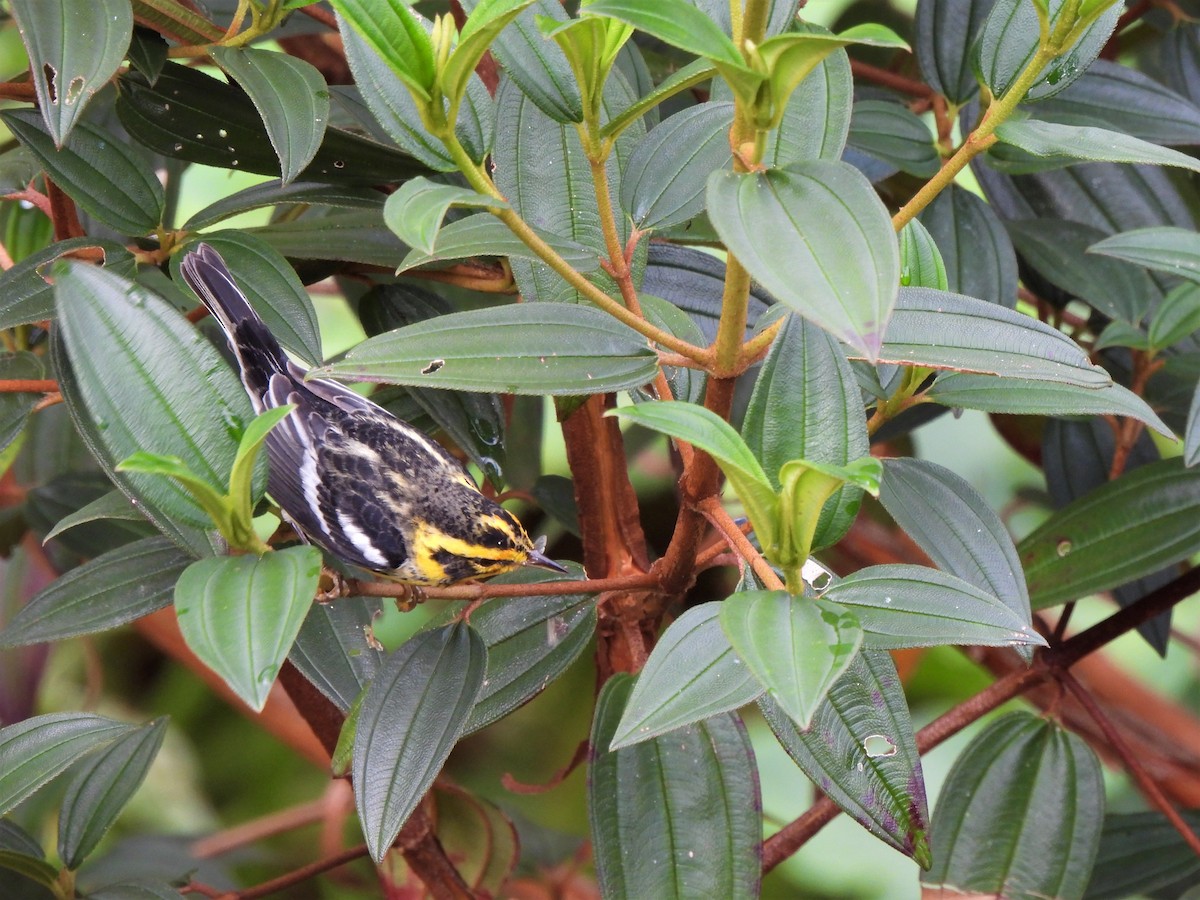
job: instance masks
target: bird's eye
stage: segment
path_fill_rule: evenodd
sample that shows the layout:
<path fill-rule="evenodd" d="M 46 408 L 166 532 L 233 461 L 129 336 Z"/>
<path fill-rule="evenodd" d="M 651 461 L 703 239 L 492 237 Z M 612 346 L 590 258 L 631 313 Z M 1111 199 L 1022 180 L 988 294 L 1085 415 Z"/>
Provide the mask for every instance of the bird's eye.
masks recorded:
<path fill-rule="evenodd" d="M 485 546 L 497 549 L 503 549 L 509 545 L 509 537 L 503 531 L 493 528 L 485 531 L 480 542 Z"/>

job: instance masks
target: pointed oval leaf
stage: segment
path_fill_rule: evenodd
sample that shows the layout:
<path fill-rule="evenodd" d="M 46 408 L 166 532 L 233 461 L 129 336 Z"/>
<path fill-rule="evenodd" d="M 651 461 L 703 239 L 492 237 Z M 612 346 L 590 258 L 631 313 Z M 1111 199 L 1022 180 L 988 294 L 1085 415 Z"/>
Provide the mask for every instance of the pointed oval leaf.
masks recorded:
<path fill-rule="evenodd" d="M 282 182 L 287 185 L 312 161 L 323 140 L 329 118 L 330 94 L 322 74 L 308 62 L 285 53 L 243 48 L 214 47 L 211 56 L 246 92 L 259 112 L 271 142 L 279 158 Z"/>
<path fill-rule="evenodd" d="M 989 205 L 976 195 L 953 184 L 944 191 L 921 213 L 919 220 L 929 231 L 941 252 L 945 264 L 948 290 L 1012 308 L 1016 305 L 1018 282 L 1017 261 L 1010 238 L 999 218 Z"/>
<path fill-rule="evenodd" d="M 869 454 L 869 445 L 859 386 L 839 344 L 831 335 L 797 315 L 791 315 L 780 329 L 761 368 L 743 420 L 742 435 L 777 489 L 779 485 L 778 473 L 786 462 L 797 459 L 842 466 Z M 862 491 L 848 485 L 841 488 L 825 503 L 814 537 L 814 548 L 829 546 L 840 540 L 853 522 L 861 501 Z"/>
<path fill-rule="evenodd" d="M 962 579 L 935 569 L 916 565 L 897 564 L 867 567 L 841 579 L 822 594 L 824 598 L 846 607 L 858 618 L 864 632 L 864 645 L 875 650 L 948 644 L 997 646 L 1046 645 L 1046 641 L 1031 628 L 1027 621 L 995 597 Z"/>
<path fill-rule="evenodd" d="M 55 713 L 27 719 L 0 729 L 0 758 L 6 762 L 0 773 L 0 814 L 7 813 L 75 762 L 97 748 L 106 745 L 129 731 L 130 726 L 106 717 L 84 713 Z"/>
<path fill-rule="evenodd" d="M 260 711 L 312 603 L 321 569 L 321 552 L 312 546 L 294 546 L 257 557 L 250 555 L 211 558 L 198 561 L 187 568 L 176 583 L 174 598 L 180 629 L 190 649 L 223 680 L 252 709 Z"/>
<path fill-rule="evenodd" d="M 360 710 L 354 745 L 352 773 L 357 811 L 372 858 L 380 862 L 403 825 L 430 786 L 462 732 L 485 678 L 487 650 L 481 637 L 463 622 L 415 635 L 385 660 L 367 691 Z"/>
<path fill-rule="evenodd" d="M 314 205 L 356 209 L 361 208 L 371 209 L 380 207 L 386 199 L 384 194 L 372 188 L 315 182 L 295 181 L 285 186 L 277 179 L 246 188 L 215 201 L 190 217 L 181 228 L 186 231 L 197 231 L 244 212 L 267 207 L 291 208 Z"/>
<path fill-rule="evenodd" d="M 921 875 L 923 886 L 951 891 L 1005 896 L 1082 897 L 1099 845 L 1104 806 L 1104 791 L 1098 759 L 1085 742 L 1056 724 L 1022 712 L 998 718 L 979 734 L 957 760 L 944 785 L 933 817 L 931 869 Z"/>
<path fill-rule="evenodd" d="M 1002 602 L 1025 624 L 1030 623 L 1030 602 L 1020 561 L 1011 537 L 1000 518 L 975 489 L 957 474 L 933 462 L 912 458 L 897 458 L 884 460 L 885 473 L 878 498 L 892 517 L 939 567 L 985 591 Z"/>
<path fill-rule="evenodd" d="M 619 674 L 606 682 L 598 699 L 591 737 L 588 783 L 589 820 L 600 889 L 604 897 L 758 897 L 761 875 L 760 846 L 762 835 L 761 797 L 752 752 L 740 719 L 728 712 L 636 746 L 607 751 L 631 690 L 632 678 Z"/>
<path fill-rule="evenodd" d="M 1050 518 L 1017 546 L 1025 567 L 1033 608 L 1039 609 L 1116 587 L 1182 560 L 1200 550 L 1200 471 L 1185 468 L 1180 458 L 1145 465 L 1103 485 L 1053 514 Z"/>
<path fill-rule="evenodd" d="M 899 232 L 901 267 L 900 281 L 902 286 L 928 287 L 940 290 L 949 290 L 949 283 L 945 264 L 937 245 L 926 226 L 918 219 L 913 219 Z"/>
<path fill-rule="evenodd" d="M 177 284 L 185 284 L 179 273 L 180 263 L 189 250 L 202 241 L 217 250 L 235 275 L 239 286 L 271 331 L 284 346 L 310 361 L 320 361 L 323 357 L 316 313 L 309 295 L 293 268 L 282 255 L 263 239 L 239 230 L 223 230 L 206 233 L 195 241 L 188 241 L 171 259 L 172 272 Z"/>
<path fill-rule="evenodd" d="M 145 522 L 145 518 L 123 493 L 115 489 L 103 494 L 60 519 L 42 540 L 44 544 L 56 537 L 76 527 L 104 520 L 135 523 Z"/>
<path fill-rule="evenodd" d="M 1084 350 L 1063 333 L 1027 315 L 971 297 L 925 288 L 903 288 L 878 359 L 893 363 L 1017 377 L 1098 388 L 1113 384 L 1108 372 L 1092 363 Z"/>
<path fill-rule="evenodd" d="M 433 790 L 434 808 L 433 819 L 436 823 L 437 838 L 463 879 L 478 896 L 504 897 L 504 887 L 518 862 L 521 848 L 517 830 L 512 820 L 495 804 L 453 785 L 441 784 Z"/>
<path fill-rule="evenodd" d="M 373 640 L 372 625 L 382 611 L 382 600 L 378 598 L 354 597 L 341 599 L 331 603 L 314 603 L 309 610 L 288 656 L 289 661 L 323 694 L 341 710 L 347 713 L 363 689 L 372 679 L 385 657 L 382 646 Z"/>
<path fill-rule="evenodd" d="M 1192 281 L 1200 281 L 1200 236 L 1194 230 L 1177 227 L 1163 226 L 1125 231 L 1095 243 L 1089 248 L 1089 252 L 1124 260 L 1157 271 L 1179 276 Z"/>
<path fill-rule="evenodd" d="M 845 163 L 813 159 L 763 173 L 714 172 L 708 181 L 707 206 L 709 217 L 725 244 L 756 280 L 775 297 L 872 360 L 876 359 L 896 297 L 900 271 L 897 239 L 886 209 L 865 177 Z"/>
<path fill-rule="evenodd" d="M 622 21 L 645 33 L 694 55 L 731 63 L 739 67 L 744 65 L 741 56 L 730 40 L 715 22 L 694 5 L 683 0 L 660 0 L 652 5 L 633 0 L 594 0 L 581 11 L 583 15 L 604 16 Z"/>
<path fill-rule="evenodd" d="M 133 278 L 136 273 L 136 266 L 132 256 L 126 248 L 116 242 L 83 237 L 60 241 L 28 256 L 0 274 L 0 328 L 10 328 L 17 325 L 28 324 L 53 318 L 55 314 L 53 284 L 47 280 L 52 263 L 68 253 L 87 248 L 98 248 L 104 256 L 104 266 L 126 277 Z"/>
<path fill-rule="evenodd" d="M 313 374 L 427 387 L 499 393 L 567 395 L 596 393 L 643 385 L 654 378 L 658 358 L 639 334 L 596 309 L 563 304 L 525 303 L 440 316 L 372 338 L 358 345 L 341 361 L 317 370 Z"/>
<path fill-rule="evenodd" d="M 11 7 L 27 51 L 40 110 L 55 145 L 61 147 L 94 94 L 104 86 L 122 62 L 130 45 L 133 29 L 133 17 L 129 0 L 98 0 L 86 4 L 69 0 L 13 0 Z"/>
<path fill-rule="evenodd" d="M 437 237 L 447 210 L 452 206 L 491 208 L 507 207 L 508 203 L 467 188 L 433 182 L 423 177 L 418 177 L 407 182 L 387 198 L 383 211 L 385 224 L 403 241 L 419 251 L 433 256 Z"/>
<path fill-rule="evenodd" d="M 854 104 L 848 139 L 848 146 L 893 165 L 899 170 L 920 178 L 929 178 L 940 169 L 941 159 L 928 126 L 904 105 L 887 101 L 863 100 Z"/>
<path fill-rule="evenodd" d="M 975 37 L 983 26 L 995 0 L 920 0 L 916 6 L 914 47 L 922 73 L 929 86 L 955 104 L 961 105 L 977 94 L 979 87 L 971 63 L 971 55 Z"/>
<path fill-rule="evenodd" d="M 399 264 L 397 275 L 419 266 L 450 260 L 492 256 L 524 259 L 532 261 L 541 259 L 501 221 L 490 214 L 475 214 L 445 225 L 438 233 L 433 249 L 428 253 L 418 249 L 410 251 Z M 576 242 L 535 228 L 539 236 L 576 270 L 584 273 L 596 270 L 599 266 L 599 257 L 595 251 Z"/>
<path fill-rule="evenodd" d="M 733 120 L 733 103 L 709 102 L 692 107 L 669 117 L 656 127 L 637 145 L 622 176 L 621 202 L 639 228 L 665 227 L 686 222 L 704 210 L 706 180 L 712 171 L 726 167 L 732 155 L 727 136 Z"/>
<path fill-rule="evenodd" d="M 931 862 L 928 834 L 929 815 L 922 770 L 904 691 L 890 654 L 882 651 L 864 651 L 856 656 L 844 674 L 837 680 L 815 714 L 810 729 L 800 730 L 769 695 L 759 699 L 760 708 L 782 747 L 821 791 L 868 831 L 925 867 Z"/>
<path fill-rule="evenodd" d="M 428 31 L 428 23 L 401 0 L 333 0 L 332 5 L 343 20 L 349 23 L 376 55 L 385 61 L 414 95 L 428 102 L 434 85 L 436 69 L 435 50 Z"/>
<path fill-rule="evenodd" d="M 620 720 L 613 732 L 611 749 L 615 750 L 649 740 L 673 730 L 743 706 L 759 697 L 765 689 L 737 656 L 719 623 L 720 602 L 709 602 L 689 609 L 667 628 L 652 651 L 637 679 Z"/>
<path fill-rule="evenodd" d="M 66 790 L 59 816 L 58 853 L 67 868 L 74 870 L 90 855 L 145 778 L 165 736 L 168 719 L 164 717 L 120 736 L 106 747 L 89 756 L 81 766 L 77 767 Z"/>
<path fill-rule="evenodd" d="M 1115 383 L 1098 388 L 1017 378 L 949 372 L 940 375 L 925 396 L 930 400 L 947 406 L 981 410 L 993 413 L 1075 416 L 1080 415 L 1120 415 L 1138 419 L 1169 439 L 1174 439 L 1174 433 L 1142 398 L 1122 386 Z"/>
<path fill-rule="evenodd" d="M 795 597 L 783 591 L 753 591 L 734 594 L 722 603 L 720 622 L 734 650 L 782 709 L 802 728 L 808 728 L 815 713 L 832 685 L 848 667 L 862 644 L 863 633 L 852 613 L 832 602 Z"/>
<path fill-rule="evenodd" d="M 104 631 L 135 620 L 171 603 L 175 581 L 193 559 L 164 537 L 150 537 L 124 545 L 101 555 L 64 574 L 36 595 L 10 619 L 0 634 L 0 646 L 16 646 L 56 640 Z"/>
<path fill-rule="evenodd" d="M 0 117 L 12 132 L 37 159 L 54 181 L 86 212 L 124 234 L 139 236 L 152 232 L 160 223 L 165 203 L 164 191 L 148 161 L 126 141 L 88 122 L 79 122 L 62 148 L 57 149 L 40 115 L 33 109 L 11 109 L 3 112 Z"/>
<path fill-rule="evenodd" d="M 848 138 L 853 102 L 853 83 L 848 56 L 844 49 L 837 49 L 828 55 L 796 88 L 789 99 L 778 128 L 770 133 L 763 159 L 764 163 L 779 168 L 804 159 L 840 159 Z"/>
<path fill-rule="evenodd" d="M 1111 813 L 1105 816 L 1099 849 L 1085 896 L 1089 900 L 1121 900 L 1133 896 L 1152 896 L 1159 891 L 1170 891 L 1171 885 L 1193 884 L 1200 869 L 1200 860 L 1171 821 L 1158 811 L 1120 814 Z M 1193 831 L 1200 831 L 1200 815 L 1191 810 L 1181 810 L 1180 815 Z"/>
<path fill-rule="evenodd" d="M 535 0 L 483 0 L 473 8 L 458 37 L 457 43 L 439 73 L 442 91 L 452 100 L 462 97 L 482 57 L 511 21 Z"/>
<path fill-rule="evenodd" d="M 175 310 L 140 286 L 95 267 L 72 262 L 58 277 L 56 289 L 61 329 L 79 394 L 108 459 L 114 464 L 141 450 L 180 457 L 190 470 L 212 484 L 224 484 L 235 457 L 239 431 L 254 417 L 246 393 L 216 350 Z M 203 527 L 212 525 L 189 495 L 172 480 L 146 475 L 115 473 L 114 482 L 141 503 L 151 520 L 165 516 Z"/>
<path fill-rule="evenodd" d="M 485 643 L 488 655 L 485 680 L 463 733 L 473 733 L 502 718 L 535 696 L 565 671 L 589 646 L 595 633 L 597 618 L 594 595 L 563 594 L 520 598 L 500 598 L 483 604 L 472 614 L 471 623 Z M 501 576 L 489 583 L 542 583 L 559 580 L 574 580 L 586 577 L 579 568 L 564 577 L 525 569 Z"/>
<path fill-rule="evenodd" d="M 1173 166 L 1200 172 L 1200 162 L 1181 152 L 1160 146 L 1120 132 L 1089 126 L 1064 125 L 1028 119 L 1005 122 L 994 131 L 1001 142 L 1040 157 L 1065 156 L 1078 160 Z"/>

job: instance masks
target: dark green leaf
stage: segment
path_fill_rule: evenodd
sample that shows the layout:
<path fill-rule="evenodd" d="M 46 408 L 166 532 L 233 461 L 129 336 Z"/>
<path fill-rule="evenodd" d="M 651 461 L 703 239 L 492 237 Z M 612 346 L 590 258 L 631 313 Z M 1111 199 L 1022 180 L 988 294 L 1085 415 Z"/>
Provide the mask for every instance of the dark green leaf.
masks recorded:
<path fill-rule="evenodd" d="M 185 255 L 201 241 L 217 250 L 237 279 L 238 285 L 262 318 L 273 335 L 285 346 L 310 361 L 317 362 L 323 358 L 316 313 L 309 295 L 290 264 L 269 244 L 261 238 L 242 231 L 225 230 L 203 234 L 200 240 L 187 242 L 172 258 L 171 267 L 177 284 L 184 284 L 179 272 L 179 265 Z"/>
<path fill-rule="evenodd" d="M 929 86 L 955 104 L 961 105 L 972 98 L 979 89 L 971 64 L 971 56 L 975 37 L 981 29 L 995 0 L 920 0 L 916 8 L 914 45 L 921 70 Z"/>
<path fill-rule="evenodd" d="M 1017 546 L 1025 567 L 1033 608 L 1040 609 L 1121 585 L 1184 559 L 1200 549 L 1200 471 L 1185 468 L 1180 458 L 1148 464 L 1100 487 L 1058 511 Z"/>
<path fill-rule="evenodd" d="M 683 223 L 703 211 L 706 179 L 712 171 L 726 167 L 731 158 L 728 136 L 733 116 L 732 103 L 712 102 L 692 107 L 667 118 L 638 144 L 622 174 L 621 202 L 639 228 L 649 229 Z"/>
<path fill-rule="evenodd" d="M 922 213 L 919 220 L 929 231 L 942 254 L 949 290 L 1012 308 L 1016 305 L 1018 282 L 1017 260 L 1008 234 L 993 209 L 976 195 L 952 184 L 936 198 Z"/>
<path fill-rule="evenodd" d="M 182 228 L 187 231 L 196 231 L 210 226 L 224 219 L 247 211 L 264 207 L 283 206 L 293 208 L 298 205 L 323 205 L 336 207 L 373 209 L 381 207 L 386 198 L 384 194 L 371 188 L 342 185 L 330 185 L 317 182 L 293 182 L 285 187 L 277 179 L 257 184 L 216 201 L 189 218 Z"/>
<path fill-rule="evenodd" d="M 823 597 L 850 610 L 857 618 L 864 632 L 863 645 L 872 649 L 890 649 L 947 644 L 995 646 L 1045 645 L 1045 641 L 1030 627 L 1028 615 L 1022 617 L 991 594 L 956 576 L 923 566 L 897 564 L 866 567 L 840 580 L 825 591 Z"/>
<path fill-rule="evenodd" d="M 76 761 L 94 750 L 111 742 L 130 730 L 130 726 L 106 717 L 85 713 L 55 713 L 27 719 L 0 729 L 0 757 L 6 762 L 0 773 L 0 813 L 7 813 Z"/>
<path fill-rule="evenodd" d="M 1177 885 L 1194 883 L 1200 868 L 1200 860 L 1173 824 L 1160 811 L 1118 814 L 1111 813 L 1105 817 L 1095 864 L 1084 897 L 1088 900 L 1121 900 L 1133 896 L 1162 896 L 1159 892 Z M 1191 810 L 1184 810 L 1180 813 L 1193 832 L 1200 831 L 1200 814 Z"/>
<path fill-rule="evenodd" d="M 367 210 L 311 212 L 297 219 L 278 221 L 266 226 L 246 229 L 248 233 L 258 236 L 283 256 L 290 258 L 346 261 L 391 268 L 408 250 L 385 225 L 381 208 Z"/>
<path fill-rule="evenodd" d="M 124 234 L 140 236 L 152 231 L 159 225 L 164 209 L 164 191 L 150 164 L 124 140 L 88 122 L 77 123 L 61 150 L 57 149 L 40 115 L 32 109 L 12 109 L 2 112 L 0 117 L 22 144 L 32 152 L 54 181 L 86 212 Z"/>
<path fill-rule="evenodd" d="M 86 896 L 86 900 L 177 900 L 180 891 L 169 880 L 136 879 L 113 883 L 89 892 Z"/>
<path fill-rule="evenodd" d="M 135 277 L 136 268 L 132 255 L 121 245 L 115 242 L 82 237 L 57 242 L 25 258 L 0 275 L 0 328 L 10 328 L 17 325 L 28 324 L 53 318 L 55 314 L 53 285 L 45 279 L 53 262 L 67 253 L 84 248 L 98 248 L 103 252 L 105 267 L 128 278 Z"/>
<path fill-rule="evenodd" d="M 1054 157 L 1063 156 L 1079 160 L 1174 166 L 1200 172 L 1200 162 L 1182 152 L 1159 146 L 1121 132 L 1089 126 L 1064 125 L 1028 119 L 1005 122 L 994 131 L 1001 142 L 1040 157 Z"/>
<path fill-rule="evenodd" d="M 58 870 L 41 858 L 8 850 L 0 850 L 0 875 L 5 871 L 14 873 L 18 876 L 19 882 L 9 884 L 9 888 L 15 890 L 24 889 L 27 884 L 32 883 L 52 889 L 58 886 Z M 36 896 L 55 897 L 54 893 L 47 892 Z M 7 881 L 12 876 L 5 876 Z"/>
<path fill-rule="evenodd" d="M 122 492 L 114 489 L 103 494 L 61 518 L 57 522 L 44 536 L 43 543 L 48 542 L 63 533 L 76 527 L 104 520 L 114 520 L 124 522 L 141 523 L 145 522 L 145 518 Z"/>
<path fill-rule="evenodd" d="M 55 145 L 61 147 L 94 94 L 105 85 L 124 59 L 132 37 L 133 19 L 129 0 L 99 0 L 93 3 L 77 3 L 70 0 L 12 0 L 11 11 L 16 20 L 29 57 L 31 74 L 41 112 Z"/>
<path fill-rule="evenodd" d="M 751 451 L 760 460 L 774 488 L 779 489 L 779 470 L 788 460 L 799 459 L 842 466 L 869 453 L 869 445 L 857 382 L 838 342 L 832 336 L 796 315 L 789 315 L 764 362 L 745 413 L 742 434 Z M 862 494 L 860 490 L 846 485 L 825 503 L 813 542 L 817 549 L 838 542 L 856 517 Z"/>
<path fill-rule="evenodd" d="M 886 210 L 867 180 L 853 168 L 839 161 L 813 160 L 758 174 L 714 172 L 708 182 L 707 207 L 711 221 L 728 248 L 757 280 L 775 297 L 872 360 L 877 357 L 895 300 L 900 271 L 897 240 Z"/>
<path fill-rule="evenodd" d="M 0 646 L 11 646 L 57 640 L 107 630 L 137 619 L 169 604 L 177 578 L 192 560 L 165 537 L 152 537 L 130 543 L 95 558 L 63 575 L 37 594 L 11 619 L 0 633 Z"/>
<path fill-rule="evenodd" d="M 97 438 L 104 450 L 102 459 L 112 466 L 140 450 L 180 457 L 189 469 L 212 484 L 224 484 L 233 461 L 240 432 L 253 416 L 247 396 L 223 359 L 181 315 L 141 287 L 95 267 L 73 263 L 59 275 L 56 290 L 61 331 L 69 355 L 76 390 L 85 410 L 72 410 L 77 419 L 84 411 L 97 430 Z M 139 502 L 143 510 L 156 524 L 164 517 L 203 527 L 211 524 L 189 495 L 172 480 L 144 475 L 111 472 L 115 484 Z"/>
<path fill-rule="evenodd" d="M 736 593 L 722 602 L 720 622 L 734 650 L 771 696 L 801 728 L 808 728 L 815 713 L 833 684 L 842 674 L 856 655 L 863 640 L 863 633 L 852 613 L 832 602 L 795 597 L 783 591 L 753 591 Z"/>
<path fill-rule="evenodd" d="M 739 719 L 728 713 L 676 730 L 667 736 L 620 750 L 607 750 L 629 696 L 631 678 L 620 675 L 607 680 L 599 697 L 592 731 L 588 786 L 591 833 L 600 889 L 605 897 L 683 898 L 688 897 L 758 897 L 761 874 L 759 851 L 762 834 L 761 801 L 751 748 Z"/>
<path fill-rule="evenodd" d="M 370 682 L 385 656 L 382 645 L 373 640 L 373 623 L 382 612 L 382 601 L 378 598 L 341 598 L 333 602 L 312 604 L 287 658 L 313 685 L 342 711 L 348 711 L 364 687 Z"/>
<path fill-rule="evenodd" d="M 1039 41 L 1039 25 L 1034 6 L 1026 0 L 998 0 L 992 8 L 975 47 L 975 65 L 980 78 L 996 97 L 1002 97 L 1033 57 Z M 1079 40 L 1056 59 L 1048 63 L 1026 95 L 1026 100 L 1037 100 L 1047 98 L 1065 89 L 1085 71 L 1104 46 L 1115 27 L 1121 11 L 1119 5 L 1113 5 L 1087 28 Z M 1060 14 L 1073 5 L 1064 0 L 1050 0 L 1050 22 L 1056 23 Z"/>
<path fill-rule="evenodd" d="M 1084 891 L 1098 849 L 1104 806 L 1104 792 L 1098 760 L 1084 741 L 1053 723 L 1025 713 L 1014 713 L 995 720 L 977 736 L 957 760 L 944 785 L 932 822 L 933 865 L 921 878 L 925 888 L 1010 897 L 1080 897 Z"/>
<path fill-rule="evenodd" d="M 593 595 L 563 594 L 520 598 L 500 598 L 482 605 L 472 614 L 471 625 L 483 639 L 487 649 L 487 668 L 484 683 L 463 733 L 473 733 L 500 719 L 536 695 L 566 670 L 590 644 L 596 629 L 595 599 Z M 583 579 L 583 570 L 575 569 L 570 575 L 562 576 L 522 569 L 493 580 L 489 583 L 544 583 L 548 581 Z"/>
<path fill-rule="evenodd" d="M 827 796 L 872 834 L 914 859 L 923 867 L 929 866 L 928 810 L 921 767 L 903 688 L 890 654 L 880 651 L 864 651 L 856 656 L 844 674 L 836 681 L 818 709 L 808 730 L 801 730 L 768 695 L 758 701 L 765 718 L 785 750 L 812 781 Z"/>
<path fill-rule="evenodd" d="M 170 45 L 163 35 L 143 25 L 135 25 L 132 40 L 129 46 L 128 58 L 131 66 L 144 74 L 153 82 L 161 72 L 168 58 Z"/>
<path fill-rule="evenodd" d="M 45 854 L 38 840 L 10 818 L 0 818 L 0 850 L 14 851 L 29 856 L 44 858 Z"/>
<path fill-rule="evenodd" d="M 367 691 L 360 711 L 354 747 L 353 766 L 356 806 L 371 855 L 377 861 L 382 859 L 403 825 L 434 780 L 463 730 L 485 678 L 487 651 L 482 639 L 466 624 L 458 623 L 416 635 L 386 659 Z"/>
<path fill-rule="evenodd" d="M 1105 370 L 1091 363 L 1085 351 L 1063 333 L 1027 315 L 976 298 L 924 288 L 903 288 L 878 357 L 884 362 L 1016 377 L 1100 389 L 1113 382 Z"/>
<path fill-rule="evenodd" d="M 432 253 L 413 250 L 404 257 L 398 269 L 400 273 L 416 267 L 442 261 L 481 256 L 500 256 L 533 260 L 539 259 L 529 247 L 511 232 L 505 224 L 490 214 L 478 214 L 469 216 L 444 226 L 438 234 Z M 576 271 L 587 272 L 599 267 L 599 257 L 594 250 L 559 236 L 539 231 L 539 236 L 558 252 Z"/>
<path fill-rule="evenodd" d="M 720 602 L 709 602 L 689 609 L 667 628 L 655 645 L 640 674 L 612 736 L 612 750 L 634 745 L 674 730 L 744 706 L 762 695 L 764 688 L 736 655 L 719 622 Z"/>
<path fill-rule="evenodd" d="M 180 629 L 190 649 L 230 687 L 252 709 L 260 711 L 312 603 L 321 569 L 321 552 L 312 546 L 294 546 L 259 557 L 249 555 L 203 559 L 190 565 L 178 579 L 173 596 Z"/>
<path fill-rule="evenodd" d="M 934 136 L 923 121 L 902 104 L 876 100 L 863 100 L 854 104 L 848 139 L 850 147 L 891 164 L 903 172 L 922 178 L 929 178 L 940 169 L 941 160 L 934 142 Z"/>
<path fill-rule="evenodd" d="M 491 392 L 563 395 L 595 393 L 639 386 L 653 379 L 658 359 L 642 337 L 609 316 L 591 308 L 544 303 L 524 303 L 440 316 L 359 343 L 342 361 L 317 370 L 317 374 L 428 387 Z"/>
<path fill-rule="evenodd" d="M 144 779 L 161 745 L 166 732 L 167 718 L 163 717 L 143 727 L 128 731 L 104 748 L 89 756 L 75 771 L 67 788 L 59 816 L 58 854 L 68 868 L 74 870 L 90 855 Z"/>
<path fill-rule="evenodd" d="M 401 240 L 416 250 L 432 255 L 438 234 L 448 209 L 452 206 L 483 208 L 497 208 L 509 206 L 505 202 L 489 196 L 480 194 L 471 189 L 448 184 L 432 182 L 422 176 L 409 181 L 388 197 L 384 207 L 384 221 Z"/>

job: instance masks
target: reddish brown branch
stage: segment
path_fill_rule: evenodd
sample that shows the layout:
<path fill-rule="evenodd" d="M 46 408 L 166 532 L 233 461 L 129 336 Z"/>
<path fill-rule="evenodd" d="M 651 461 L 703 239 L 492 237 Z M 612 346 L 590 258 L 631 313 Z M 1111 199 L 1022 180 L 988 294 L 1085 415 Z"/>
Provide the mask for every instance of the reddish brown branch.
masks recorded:
<path fill-rule="evenodd" d="M 57 392 L 59 387 L 57 381 L 49 379 L 0 379 L 0 393 L 48 393 Z"/>
<path fill-rule="evenodd" d="M 53 224 L 55 240 L 61 240 L 84 236 L 85 232 L 79 219 L 77 210 L 73 200 L 50 179 L 45 179 L 50 210 L 49 214 Z"/>
<path fill-rule="evenodd" d="M 850 62 L 852 74 L 857 77 L 901 92 L 918 98 L 927 99 L 933 97 L 934 91 L 923 82 L 903 76 L 885 69 L 852 59 Z"/>

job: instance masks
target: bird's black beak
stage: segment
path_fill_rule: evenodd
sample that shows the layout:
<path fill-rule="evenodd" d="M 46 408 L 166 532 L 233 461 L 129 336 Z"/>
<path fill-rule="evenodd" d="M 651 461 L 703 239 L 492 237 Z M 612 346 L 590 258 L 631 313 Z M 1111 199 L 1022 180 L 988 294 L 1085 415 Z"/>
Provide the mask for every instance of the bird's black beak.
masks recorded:
<path fill-rule="evenodd" d="M 533 549 L 529 554 L 523 566 L 534 566 L 565 574 L 569 571 L 566 568 L 554 560 L 545 555 L 540 549 Z"/>

